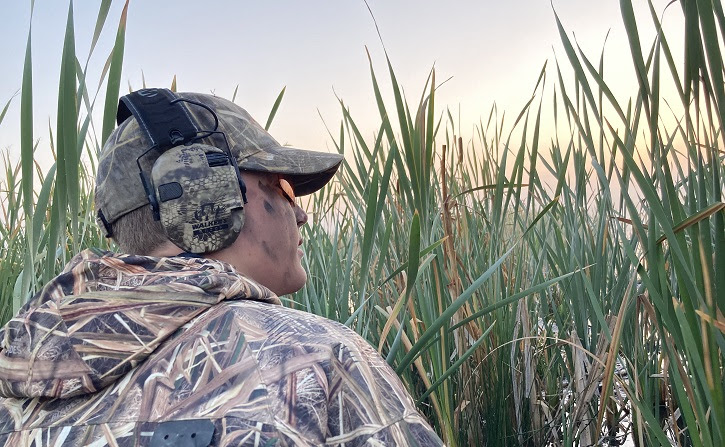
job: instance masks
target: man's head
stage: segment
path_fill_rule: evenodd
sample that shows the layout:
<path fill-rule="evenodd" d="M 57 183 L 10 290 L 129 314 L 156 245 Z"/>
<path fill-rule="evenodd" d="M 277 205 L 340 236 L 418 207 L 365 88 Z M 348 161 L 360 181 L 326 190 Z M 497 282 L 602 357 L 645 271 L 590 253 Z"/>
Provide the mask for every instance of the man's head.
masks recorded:
<path fill-rule="evenodd" d="M 301 247 L 302 241 L 299 228 L 307 222 L 307 215 L 297 204 L 294 196 L 286 193 L 281 183 L 287 181 L 277 175 L 247 172 L 243 174 L 247 187 L 248 202 L 245 208 L 245 223 L 238 237 L 231 246 L 205 255 L 232 264 L 240 271 L 269 288 L 279 295 L 295 292 L 303 286 L 306 280 L 306 273 L 301 265 L 302 251 Z"/>
<path fill-rule="evenodd" d="M 300 239 L 298 228 L 307 221 L 306 214 L 290 199 L 291 195 L 305 195 L 318 190 L 332 178 L 342 159 L 341 155 L 299 150 L 281 146 L 241 108 L 230 102 L 210 95 L 189 93 L 174 94 L 167 90 L 148 89 L 123 98 L 119 107 L 119 127 L 111 134 L 100 156 L 96 189 L 96 209 L 99 222 L 125 251 L 136 254 L 175 255 L 182 251 L 190 251 L 231 263 L 240 271 L 280 294 L 293 292 L 304 284 L 305 274 L 300 265 L 298 246 Z"/>

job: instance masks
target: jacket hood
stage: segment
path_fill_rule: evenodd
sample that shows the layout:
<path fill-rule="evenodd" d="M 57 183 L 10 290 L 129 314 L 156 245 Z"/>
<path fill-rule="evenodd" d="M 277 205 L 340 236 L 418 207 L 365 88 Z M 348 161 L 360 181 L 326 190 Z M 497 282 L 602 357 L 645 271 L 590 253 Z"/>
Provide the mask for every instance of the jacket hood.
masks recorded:
<path fill-rule="evenodd" d="M 201 258 L 172 257 L 164 258 L 116 254 L 94 250 L 86 250 L 73 258 L 62 273 L 50 282 L 11 319 L 0 332 L 0 397 L 34 398 L 39 397 L 64 398 L 96 392 L 115 382 L 144 360 L 183 325 L 221 301 L 246 299 L 279 304 L 279 299 L 273 292 L 236 272 L 232 266 L 223 262 Z"/>

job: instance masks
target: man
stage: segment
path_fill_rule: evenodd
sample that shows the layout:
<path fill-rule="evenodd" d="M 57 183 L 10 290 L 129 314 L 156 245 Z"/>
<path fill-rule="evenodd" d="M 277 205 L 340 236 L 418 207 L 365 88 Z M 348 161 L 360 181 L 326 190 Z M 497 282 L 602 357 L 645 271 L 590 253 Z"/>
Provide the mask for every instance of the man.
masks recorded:
<path fill-rule="evenodd" d="M 208 95 L 145 89 L 121 98 L 117 127 L 100 155 L 96 191 L 96 208 L 100 226 L 129 255 L 86 250 L 72 260 L 62 274 L 45 286 L 0 332 L 0 445 L 11 446 L 279 446 L 438 445 L 442 443 L 418 412 L 397 376 L 368 344 L 348 328 L 323 318 L 281 306 L 278 296 L 299 290 L 305 284 L 299 228 L 307 222 L 307 215 L 297 204 L 295 196 L 313 193 L 329 181 L 341 163 L 342 156 L 282 147 L 242 109 L 233 103 Z"/>

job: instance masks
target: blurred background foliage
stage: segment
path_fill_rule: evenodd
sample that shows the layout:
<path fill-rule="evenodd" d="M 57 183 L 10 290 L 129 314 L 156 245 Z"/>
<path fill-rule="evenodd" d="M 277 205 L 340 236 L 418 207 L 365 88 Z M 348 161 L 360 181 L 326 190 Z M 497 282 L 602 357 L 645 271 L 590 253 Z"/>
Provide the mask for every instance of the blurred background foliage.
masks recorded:
<path fill-rule="evenodd" d="M 305 204 L 315 223 L 305 227 L 307 286 L 284 303 L 342 322 L 363 335 L 399 373 L 420 408 L 448 445 L 621 445 L 626 438 L 633 445 L 725 446 L 724 362 L 725 344 L 725 227 L 723 125 L 725 106 L 722 53 L 725 18 L 720 0 L 681 0 L 668 4 L 684 16 L 684 57 L 673 55 L 651 0 L 651 17 L 634 17 L 631 0 L 619 1 L 631 52 L 610 63 L 635 65 L 637 93 L 625 103 L 619 102 L 606 84 L 603 52 L 597 59 L 583 53 L 556 16 L 565 55 L 543 65 L 529 99 L 510 124 L 495 105 L 467 136 L 449 109 L 435 107 L 437 80 L 433 69 L 418 102 L 406 98 L 388 59 L 383 75 L 393 88 L 383 92 L 370 60 L 371 100 L 378 104 L 380 124 L 373 138 L 364 138 L 342 99 L 340 125 L 329 128 L 330 139 L 346 160 L 336 180 Z M 0 191 L 0 319 L 6 320 L 80 249 L 90 246 L 113 249 L 96 228 L 93 217 L 94 164 L 103 142 L 112 129 L 120 90 L 128 0 L 121 17 L 108 17 L 111 0 L 101 0 L 91 47 L 85 62 L 76 54 L 72 2 L 69 9 L 58 91 L 58 121 L 49 125 L 50 147 L 38 147 L 33 132 L 32 32 L 28 32 L 25 66 L 20 94 L 8 99 L 0 113 L 0 126 L 11 101 L 21 101 L 21 158 L 15 165 L 5 153 Z M 100 79 L 87 80 L 85 70 L 102 29 L 115 26 L 116 39 Z M 659 33 L 653 42 L 640 41 L 637 20 L 652 20 Z M 56 163 L 45 173 L 34 160 L 39 151 L 52 153 Z M 664 99 L 660 93 L 663 79 L 675 84 L 678 97 Z M 540 129 L 543 114 L 553 114 L 556 129 Z M 281 103 L 284 89 L 271 108 L 267 128 Z M 682 113 L 672 112 L 672 102 L 679 102 Z M 554 96 L 543 97 L 548 81 Z M 103 116 L 98 130 L 93 116 Z"/>

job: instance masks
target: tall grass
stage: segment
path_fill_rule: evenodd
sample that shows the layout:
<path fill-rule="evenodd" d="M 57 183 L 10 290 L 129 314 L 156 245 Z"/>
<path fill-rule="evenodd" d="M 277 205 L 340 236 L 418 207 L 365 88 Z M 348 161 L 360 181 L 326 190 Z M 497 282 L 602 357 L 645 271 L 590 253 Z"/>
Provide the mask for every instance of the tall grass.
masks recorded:
<path fill-rule="evenodd" d="M 532 75 L 532 96 L 511 122 L 494 106 L 466 137 L 450 111 L 436 108 L 436 78 L 433 70 L 417 103 L 405 98 L 389 59 L 384 69 L 392 90 L 384 92 L 370 60 L 371 98 L 379 106 L 380 124 L 373 140 L 365 138 L 342 100 L 340 126 L 330 129 L 330 138 L 347 160 L 334 184 L 315 195 L 308 206 L 316 224 L 304 227 L 309 281 L 288 303 L 345 323 L 367 338 L 396 370 L 447 445 L 618 445 L 627 436 L 637 445 L 725 446 L 723 375 L 725 284 L 725 218 L 722 125 L 725 114 L 721 47 L 725 17 L 719 1 L 683 1 L 678 4 L 685 19 L 685 62 L 674 57 L 651 1 L 649 18 L 635 17 L 630 0 L 619 1 L 632 54 L 615 61 L 589 58 L 571 38 L 556 16 L 564 54 Z M 0 235 L 0 299 L 3 321 L 81 246 L 106 246 L 92 220 L 92 172 L 96 153 L 111 129 L 119 90 L 126 17 L 120 16 L 115 44 L 103 75 L 107 86 L 101 137 L 97 139 L 91 117 L 95 101 L 75 54 L 71 3 L 64 46 L 54 144 L 52 148 L 33 148 L 31 36 L 30 32 L 21 96 L 22 156 L 17 168 L 5 158 Z M 604 78 L 605 66 L 633 63 L 637 89 L 627 104 L 618 102 Z M 671 125 L 661 117 L 671 113 L 660 91 L 665 76 L 676 85 L 683 112 Z M 53 150 L 59 161 L 45 174 L 33 162 L 34 151 Z M 654 42 L 641 42 L 636 21 L 652 20 L 658 33 Z M 110 0 L 100 6 L 91 52 L 106 21 Z M 553 116 L 557 132 L 541 129 L 545 116 Z M 284 90 L 272 107 L 267 127 L 278 110 Z"/>
<path fill-rule="evenodd" d="M 73 1 L 69 3 L 58 90 L 58 117 L 55 128 L 49 128 L 51 147 L 39 148 L 33 134 L 33 82 L 32 27 L 29 27 L 20 95 L 21 106 L 20 161 L 18 166 L 12 167 L 9 156 L 4 159 L 4 179 L 0 179 L 0 187 L 4 193 L 0 202 L 2 206 L 0 254 L 0 320 L 8 320 L 28 297 L 59 272 L 73 253 L 86 246 L 108 247 L 108 243 L 95 227 L 93 216 L 93 164 L 101 145 L 93 127 L 92 118 L 96 97 L 105 80 L 107 102 L 104 116 L 114 118 L 119 89 L 128 0 L 119 19 L 116 43 L 110 54 L 100 79 L 91 83 L 86 78 L 86 69 L 107 19 L 112 0 L 102 0 L 99 5 L 99 10 L 90 49 L 83 69 L 75 52 Z M 35 153 L 39 150 L 51 152 L 55 161 L 48 172 L 43 173 L 35 161 Z M 88 85 L 98 84 L 96 92 L 89 90 Z M 34 2 L 30 2 L 31 24 Z"/>

